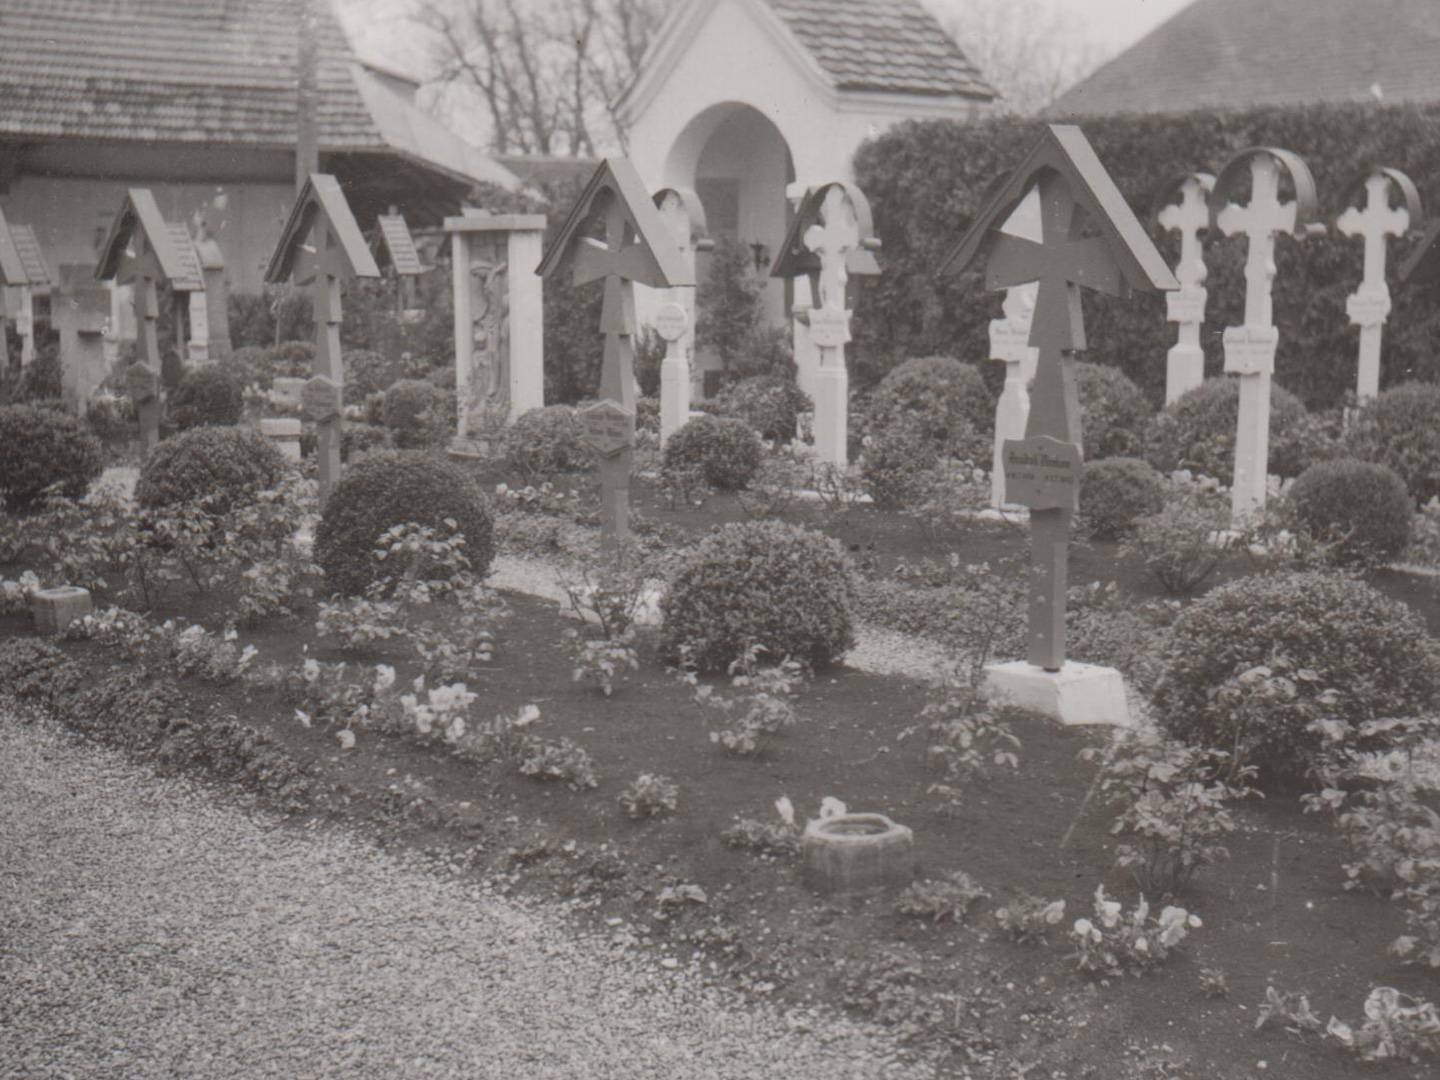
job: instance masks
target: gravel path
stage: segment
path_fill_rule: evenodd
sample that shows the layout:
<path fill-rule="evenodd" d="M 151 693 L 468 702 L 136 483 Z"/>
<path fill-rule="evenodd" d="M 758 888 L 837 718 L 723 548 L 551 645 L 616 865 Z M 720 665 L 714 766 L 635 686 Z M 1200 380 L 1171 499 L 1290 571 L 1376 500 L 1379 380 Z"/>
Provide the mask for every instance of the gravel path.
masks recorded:
<path fill-rule="evenodd" d="M 823 1078 L 827 1079 L 928 1076 L 928 1070 L 896 1064 L 882 1035 L 859 1025 L 743 1005 L 600 934 L 586 937 L 551 908 L 526 906 L 432 874 L 336 834 L 301 834 L 181 780 L 159 778 L 111 752 L 75 742 L 47 726 L 0 715 L 0 1078 L 232 1078 L 410 1077 Z"/>

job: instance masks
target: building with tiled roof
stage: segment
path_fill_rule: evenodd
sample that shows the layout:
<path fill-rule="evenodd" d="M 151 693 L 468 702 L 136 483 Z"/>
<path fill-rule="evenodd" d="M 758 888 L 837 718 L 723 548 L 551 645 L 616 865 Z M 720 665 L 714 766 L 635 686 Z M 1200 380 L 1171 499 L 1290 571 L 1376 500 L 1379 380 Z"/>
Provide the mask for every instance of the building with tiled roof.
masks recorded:
<path fill-rule="evenodd" d="M 758 268 L 781 246 L 792 210 L 789 198 L 805 185 L 850 179 L 853 153 L 865 139 L 907 119 L 972 118 L 988 112 L 998 94 L 918 0 L 679 0 L 657 33 L 635 79 L 615 106 L 629 136 L 629 154 L 648 187 L 694 190 L 703 206 L 710 236 L 736 239 L 753 250 Z M 765 295 L 770 317 L 779 325 L 789 305 L 788 285 L 775 280 Z"/>
<path fill-rule="evenodd" d="M 297 120 L 297 6 L 293 0 L 0 0 L 0 204 L 11 219 L 32 224 L 52 265 L 92 262 L 95 246 L 130 186 L 149 186 L 168 220 L 185 223 L 204 213 L 225 257 L 233 287 L 254 291 L 292 198 Z M 516 186 L 515 175 L 426 115 L 413 101 L 416 84 L 402 75 L 358 62 L 327 3 L 320 2 L 317 125 L 322 169 L 337 174 L 362 224 L 394 204 L 418 225 L 452 212 L 478 180 Z"/>
<path fill-rule="evenodd" d="M 1067 92 L 1048 110 L 1057 116 L 1137 112 L 1155 113 L 1351 101 L 1422 102 L 1440 100 L 1440 0 L 1197 0 Z"/>

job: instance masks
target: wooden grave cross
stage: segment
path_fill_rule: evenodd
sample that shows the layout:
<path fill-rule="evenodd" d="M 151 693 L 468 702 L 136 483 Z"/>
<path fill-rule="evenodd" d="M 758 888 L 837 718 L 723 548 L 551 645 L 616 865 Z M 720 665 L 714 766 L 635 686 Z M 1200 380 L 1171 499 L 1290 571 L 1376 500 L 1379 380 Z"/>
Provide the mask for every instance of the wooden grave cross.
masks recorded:
<path fill-rule="evenodd" d="M 1224 329 L 1225 372 L 1240 375 L 1239 408 L 1232 493 L 1232 522 L 1239 525 L 1264 509 L 1267 491 L 1271 383 L 1280 333 L 1273 320 L 1272 288 L 1276 272 L 1275 251 L 1277 235 L 1288 232 L 1300 238 L 1324 226 L 1313 223 L 1316 206 L 1314 181 L 1304 161 L 1289 151 L 1273 148 L 1253 148 L 1241 152 L 1229 161 L 1216 181 L 1212 201 L 1212 225 L 1227 236 L 1242 235 L 1247 238 L 1245 322 L 1242 326 Z M 1247 172 L 1252 181 L 1248 204 L 1231 202 L 1231 194 Z M 1282 170 L 1289 174 L 1295 189 L 1295 199 L 1283 202 L 1279 194 Z"/>
<path fill-rule="evenodd" d="M 874 276 L 881 271 L 873 253 L 879 249 L 868 200 L 857 186 L 843 182 L 831 182 L 812 187 L 802 201 L 771 272 L 772 277 L 813 279 L 818 295 L 808 313 L 808 341 L 818 350 L 819 360 L 813 379 L 815 456 L 820 462 L 843 468 L 848 464 L 848 376 L 844 347 L 851 339 L 847 286 L 851 276 Z"/>
<path fill-rule="evenodd" d="M 1361 403 L 1378 395 L 1384 325 L 1391 311 L 1391 294 L 1386 281 L 1388 237 L 1402 237 L 1422 223 L 1423 208 L 1417 187 L 1407 175 L 1399 170 L 1381 167 L 1370 170 L 1361 182 L 1350 187 L 1352 196 L 1363 187 L 1365 207 L 1350 205 L 1335 219 L 1335 226 L 1344 236 L 1362 236 L 1364 244 L 1362 280 L 1357 290 L 1347 298 L 1347 314 L 1352 324 L 1359 327 L 1357 398 Z M 1402 205 L 1391 206 L 1392 188 L 1400 193 Z"/>
<path fill-rule="evenodd" d="M 535 272 L 547 278 L 568 262 L 576 286 L 602 280 L 604 289 L 600 330 L 604 340 L 599 402 L 578 411 L 586 442 L 599 455 L 602 490 L 602 535 L 608 542 L 619 543 L 629 538 L 629 477 L 633 461 L 635 412 L 634 339 L 637 330 L 632 285 L 637 282 L 658 289 L 694 285 L 694 279 L 632 164 L 625 158 L 608 158 L 600 164 Z M 603 240 L 584 235 L 583 229 L 596 213 L 601 217 Z"/>
<path fill-rule="evenodd" d="M 341 281 L 355 277 L 377 278 L 381 275 L 337 180 L 328 174 L 312 173 L 291 212 L 265 274 L 265 283 L 274 284 L 289 280 L 296 286 L 312 286 L 316 338 L 313 374 L 303 389 L 303 415 L 315 423 L 318 431 L 319 487 L 322 504 L 339 481 L 343 412 L 343 377 L 340 328 L 342 322 Z"/>
<path fill-rule="evenodd" d="M 1167 353 L 1165 403 L 1170 404 L 1204 381 L 1204 357 L 1201 336 L 1208 296 L 1205 285 L 1208 275 L 1204 255 L 1202 234 L 1210 227 L 1209 197 L 1215 182 L 1214 176 L 1204 172 L 1192 172 L 1162 192 L 1155 219 L 1159 227 L 1179 233 L 1181 250 L 1173 272 L 1181 287 L 1167 294 L 1167 320 L 1177 324 L 1177 340 Z M 1178 192 L 1179 202 L 1170 201 Z"/>
<path fill-rule="evenodd" d="M 388 262 L 397 277 L 397 314 L 403 318 L 417 318 L 420 313 L 417 308 L 417 281 L 426 270 L 405 218 L 392 205 L 387 213 L 378 216 L 374 250 Z"/>
<path fill-rule="evenodd" d="M 941 273 L 962 270 L 983 255 L 987 288 L 998 289 L 1038 281 L 1030 344 L 1039 350 L 1025 439 L 1008 440 L 1004 447 L 1007 499 L 1030 508 L 1032 565 L 1029 599 L 1028 663 L 1052 673 L 1065 664 L 1065 596 L 1068 578 L 1068 537 L 1078 498 L 1081 445 L 1080 415 L 1074 377 L 1075 354 L 1086 347 L 1080 291 L 1083 287 L 1126 298 L 1136 290 L 1171 290 L 1179 285 L 1078 127 L 1052 124 L 1009 180 L 996 188 L 958 245 L 941 265 Z M 1003 225 L 1033 188 L 1039 188 L 1041 237 L 1039 242 L 1003 231 Z"/>

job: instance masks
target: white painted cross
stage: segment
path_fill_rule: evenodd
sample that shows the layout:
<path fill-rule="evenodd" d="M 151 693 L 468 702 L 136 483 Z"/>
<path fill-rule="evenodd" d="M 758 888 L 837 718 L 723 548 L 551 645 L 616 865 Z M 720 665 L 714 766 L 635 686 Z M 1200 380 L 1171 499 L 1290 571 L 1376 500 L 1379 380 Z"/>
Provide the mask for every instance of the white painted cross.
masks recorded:
<path fill-rule="evenodd" d="M 1007 287 L 1003 303 L 1003 318 L 990 321 L 989 332 L 991 359 L 1005 363 L 1005 382 L 996 407 L 990 502 L 996 509 L 1006 505 L 1004 468 L 1002 451 L 1005 440 L 1024 439 L 1030 408 L 1029 385 L 1035 375 L 1039 351 L 1030 341 L 1038 281 Z M 1039 190 L 1037 186 L 1027 193 L 1001 230 L 1039 244 L 1043 242 Z"/>
<path fill-rule="evenodd" d="M 689 419 L 694 370 L 696 286 L 676 286 L 666 291 L 667 303 L 656 312 L 656 329 L 667 342 L 666 354 L 661 367 L 661 445 Z M 682 263 L 688 268 L 691 280 L 695 280 L 696 253 L 713 249 L 713 243 L 704 237 L 706 229 L 703 206 L 693 192 L 668 188 L 656 193 L 655 198 L 660 217 L 679 249 Z"/>
<path fill-rule="evenodd" d="M 1206 287 L 1207 269 L 1204 259 L 1201 232 L 1209 227 L 1210 215 L 1208 197 L 1214 186 L 1214 177 L 1205 173 L 1193 173 L 1179 183 L 1181 202 L 1166 205 L 1156 217 L 1164 229 L 1180 232 L 1181 253 L 1174 273 L 1181 289 L 1167 293 L 1167 320 L 1178 325 L 1178 338 L 1167 354 L 1166 405 L 1203 382 L 1204 355 L 1200 337 L 1208 296 Z"/>
<path fill-rule="evenodd" d="M 1243 234 L 1247 239 L 1245 324 L 1224 329 L 1225 372 L 1240 376 L 1238 420 L 1232 492 L 1232 522 L 1238 525 L 1262 511 L 1266 503 L 1271 385 L 1279 333 L 1273 322 L 1272 284 L 1276 273 L 1275 244 L 1277 233 L 1295 232 L 1299 217 L 1297 201 L 1282 202 L 1279 195 L 1281 162 L 1270 150 L 1246 151 L 1253 187 L 1248 206 L 1229 202 L 1216 214 L 1215 223 L 1226 236 Z M 1291 172 L 1306 169 L 1298 157 L 1288 154 Z M 1232 168 L 1244 160 L 1227 165 L 1220 187 L 1232 174 Z M 1296 175 L 1297 188 L 1304 182 L 1313 190 L 1307 170 L 1303 178 Z"/>
<path fill-rule="evenodd" d="M 1336 219 L 1336 227 L 1347 236 L 1362 236 L 1364 241 L 1363 279 L 1356 291 L 1347 298 L 1347 313 L 1352 324 L 1360 327 L 1357 397 L 1361 402 L 1378 395 L 1383 328 L 1391 309 L 1391 295 L 1386 282 L 1387 237 L 1403 236 L 1411 225 L 1411 216 L 1407 207 L 1390 207 L 1391 177 L 1377 168 L 1365 180 L 1365 208 L 1351 206 Z"/>
<path fill-rule="evenodd" d="M 849 327 L 850 313 L 845 306 L 845 289 L 848 278 L 847 255 L 860 247 L 862 238 L 856 212 L 843 186 L 836 184 L 827 189 L 819 213 L 819 221 L 804 232 L 803 244 L 820 259 L 818 304 L 810 314 L 809 339 L 820 351 L 819 367 L 814 376 L 815 419 L 814 423 L 816 459 L 842 467 L 848 464 L 848 377 L 843 346 L 851 340 Z"/>

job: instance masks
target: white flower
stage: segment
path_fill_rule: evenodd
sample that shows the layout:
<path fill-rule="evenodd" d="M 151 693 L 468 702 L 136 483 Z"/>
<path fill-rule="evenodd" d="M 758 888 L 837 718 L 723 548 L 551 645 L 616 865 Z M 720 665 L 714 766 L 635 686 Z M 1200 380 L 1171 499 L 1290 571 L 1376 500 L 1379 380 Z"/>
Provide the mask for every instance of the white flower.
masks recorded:
<path fill-rule="evenodd" d="M 314 683 L 319 678 L 320 672 L 320 667 L 318 662 L 313 658 L 307 658 L 303 666 L 303 677 L 307 683 Z"/>
<path fill-rule="evenodd" d="M 540 720 L 540 714 L 538 706 L 532 704 L 528 704 L 520 710 L 515 721 L 514 726 L 518 728 L 528 726 Z"/>
<path fill-rule="evenodd" d="M 1120 918 L 1122 906 L 1119 902 L 1106 900 L 1103 886 L 1098 886 L 1095 895 L 1095 910 L 1105 927 L 1112 928 L 1116 926 Z"/>
<path fill-rule="evenodd" d="M 356 741 L 354 732 L 347 728 L 342 730 L 337 733 L 337 737 L 343 751 L 353 749 Z"/>
<path fill-rule="evenodd" d="M 312 723 L 312 717 L 306 712 L 297 708 L 295 711 L 295 716 L 302 726 L 306 728 L 310 728 Z"/>
<path fill-rule="evenodd" d="M 381 693 L 393 686 L 396 680 L 396 672 L 392 666 L 380 664 L 375 667 L 376 674 L 374 686 L 375 693 Z"/>
<path fill-rule="evenodd" d="M 228 642 L 238 640 L 238 630 L 232 627 L 226 629 L 223 635 L 223 639 Z"/>
<path fill-rule="evenodd" d="M 466 724 L 465 719 L 461 716 L 456 716 L 451 719 L 447 733 L 447 735 L 450 741 L 457 741 L 463 737 L 466 731 Z"/>
<path fill-rule="evenodd" d="M 795 813 L 793 805 L 790 799 L 786 796 L 782 796 L 776 801 L 775 806 L 777 812 L 786 823 L 793 828 L 795 825 Z M 719 741 L 712 731 L 712 741 Z"/>

